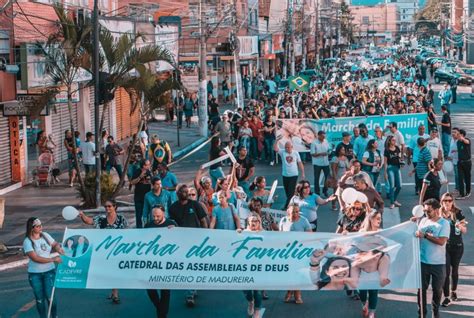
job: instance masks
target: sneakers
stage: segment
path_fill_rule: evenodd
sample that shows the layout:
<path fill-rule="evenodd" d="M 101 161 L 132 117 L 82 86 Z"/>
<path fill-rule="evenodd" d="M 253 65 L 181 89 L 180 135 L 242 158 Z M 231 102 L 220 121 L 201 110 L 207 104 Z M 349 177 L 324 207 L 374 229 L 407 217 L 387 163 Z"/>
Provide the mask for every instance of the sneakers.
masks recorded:
<path fill-rule="evenodd" d="M 471 193 L 467 193 L 464 198 L 466 198 L 466 199 L 470 197 L 471 195 Z"/>
<path fill-rule="evenodd" d="M 368 303 L 367 303 L 363 306 L 362 311 L 362 317 L 366 317 L 364 318 L 368 317 L 369 314 Z"/>
<path fill-rule="evenodd" d="M 397 201 L 395 201 L 394 204 L 396 207 L 400 207 L 403 205 Z"/>
<path fill-rule="evenodd" d="M 186 305 L 189 307 L 194 307 L 195 303 L 194 296 L 187 296 L 186 299 Z"/>
<path fill-rule="evenodd" d="M 451 302 L 449 298 L 445 298 L 442 303 L 441 305 L 444 307 L 448 307 L 450 303 Z"/>
<path fill-rule="evenodd" d="M 270 164 L 270 166 L 274 166 L 274 161 L 271 161 Z"/>
<path fill-rule="evenodd" d="M 391 204 L 389 208 L 392 209 L 396 208 L 395 207 L 395 204 Z"/>
<path fill-rule="evenodd" d="M 255 310 L 254 305 L 254 301 L 249 301 L 248 303 L 247 312 L 248 316 L 252 316 L 254 314 Z"/>
<path fill-rule="evenodd" d="M 452 301 L 456 301 L 458 300 L 457 295 L 458 294 L 454 291 L 452 291 L 451 294 L 451 299 Z"/>
<path fill-rule="evenodd" d="M 260 309 L 255 309 L 254 313 L 253 314 L 252 318 L 261 318 L 260 311 Z"/>

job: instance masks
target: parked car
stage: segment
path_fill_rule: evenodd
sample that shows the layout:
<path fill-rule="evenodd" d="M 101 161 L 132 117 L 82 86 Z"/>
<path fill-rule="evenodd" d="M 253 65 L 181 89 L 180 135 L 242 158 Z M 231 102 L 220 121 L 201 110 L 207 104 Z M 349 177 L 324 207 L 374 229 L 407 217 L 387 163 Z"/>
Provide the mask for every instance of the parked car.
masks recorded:
<path fill-rule="evenodd" d="M 435 83 L 446 82 L 448 83 L 455 78 L 459 80 L 459 84 L 463 84 L 468 85 L 472 84 L 474 78 L 473 76 L 466 73 L 459 73 L 455 72 L 452 68 L 444 67 L 440 67 L 435 71 L 434 76 Z"/>

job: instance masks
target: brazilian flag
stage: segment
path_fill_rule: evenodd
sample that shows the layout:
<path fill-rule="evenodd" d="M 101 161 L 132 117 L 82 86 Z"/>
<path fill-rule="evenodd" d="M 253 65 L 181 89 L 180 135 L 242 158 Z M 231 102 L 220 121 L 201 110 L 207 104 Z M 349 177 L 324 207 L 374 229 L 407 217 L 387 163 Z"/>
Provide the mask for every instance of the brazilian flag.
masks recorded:
<path fill-rule="evenodd" d="M 306 92 L 309 91 L 310 77 L 308 76 L 303 75 L 299 75 L 297 76 L 292 76 L 288 78 L 290 91 L 292 91 L 297 90 Z"/>

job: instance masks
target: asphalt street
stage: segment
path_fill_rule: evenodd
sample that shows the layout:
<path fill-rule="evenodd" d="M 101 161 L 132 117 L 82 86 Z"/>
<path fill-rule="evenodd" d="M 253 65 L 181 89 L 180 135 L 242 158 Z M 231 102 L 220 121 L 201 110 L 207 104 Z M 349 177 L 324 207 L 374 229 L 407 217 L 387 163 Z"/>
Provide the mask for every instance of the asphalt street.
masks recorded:
<path fill-rule="evenodd" d="M 60 317 L 154 317 L 154 309 L 144 290 L 121 290 L 121 305 L 114 305 L 106 299 L 110 291 L 106 290 L 56 290 Z M 348 298 L 344 292 L 303 292 L 304 304 L 300 305 L 283 303 L 284 291 L 268 291 L 270 299 L 264 301 L 265 317 L 329 317 L 333 318 L 344 317 L 360 317 L 361 303 Z M 246 301 L 242 292 L 236 291 L 199 291 L 195 308 L 187 308 L 184 303 L 184 291 L 172 291 L 169 317 L 246 317 Z M 34 298 L 27 279 L 26 266 L 0 272 L 0 317 L 37 317 Z M 442 308 L 442 317 L 474 317 L 474 243 L 472 227 L 468 226 L 468 234 L 464 236 L 465 250 L 460 269 L 460 284 L 458 288 L 459 301 L 447 308 Z M 404 317 L 409 318 L 417 316 L 416 294 L 414 290 L 381 291 L 376 317 L 392 318 Z M 399 200 L 403 205 L 400 209 L 385 209 L 385 226 L 410 219 L 412 207 L 417 204 L 418 198 L 414 191 L 413 179 L 408 177 L 406 167 L 403 172 L 403 185 Z M 457 104 L 452 106 L 453 116 L 453 125 L 466 129 L 470 138 L 474 136 L 474 100 L 467 94 L 469 88 L 461 87 L 458 91 L 467 93 L 460 95 Z M 185 160 L 173 170 L 182 181 L 190 181 L 195 174 L 197 165 L 206 162 L 207 150 L 203 149 Z M 327 205 L 319 208 L 319 230 L 323 232 L 335 232 L 337 213 L 330 210 Z M 267 185 L 281 178 L 281 167 L 257 164 L 256 175 L 266 175 Z M 469 222 L 473 222 L 474 198 L 458 202 Z M 61 239 L 60 228 L 65 226 L 63 219 L 57 217 L 57 230 L 53 233 L 57 239 Z M 278 199 L 275 206 L 282 207 L 285 195 L 280 187 L 277 191 Z M 305 163 L 306 176 L 312 181 L 313 170 L 310 163 Z M 132 221 L 132 214 L 127 215 Z M 452 182 L 453 176 L 448 176 Z"/>

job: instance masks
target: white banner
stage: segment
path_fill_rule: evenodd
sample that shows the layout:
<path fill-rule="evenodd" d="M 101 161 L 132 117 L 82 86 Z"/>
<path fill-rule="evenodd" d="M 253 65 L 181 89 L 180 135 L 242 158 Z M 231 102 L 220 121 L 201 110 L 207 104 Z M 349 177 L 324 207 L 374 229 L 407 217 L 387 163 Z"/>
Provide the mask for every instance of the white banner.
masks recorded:
<path fill-rule="evenodd" d="M 420 287 L 420 270 L 419 241 L 414 235 L 416 223 L 408 222 L 374 233 L 356 233 L 343 236 L 332 233 L 282 232 L 238 232 L 234 231 L 182 228 L 162 228 L 115 230 L 85 229 L 65 230 L 64 243 L 67 256 L 61 256 L 63 261 L 57 269 L 55 286 L 59 288 L 80 288 L 103 289 L 113 288 L 138 289 L 159 289 L 282 290 L 296 290 L 389 289 L 414 289 Z"/>

